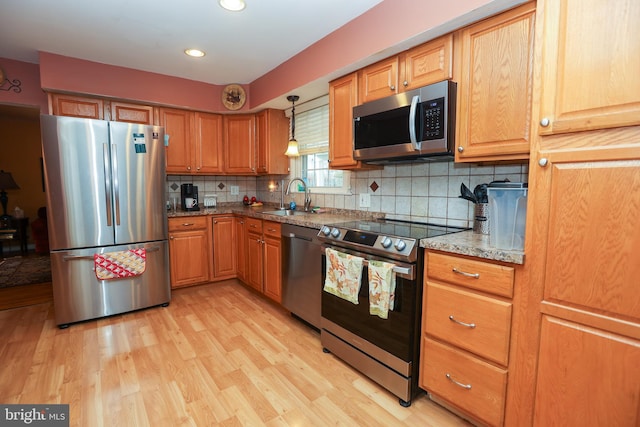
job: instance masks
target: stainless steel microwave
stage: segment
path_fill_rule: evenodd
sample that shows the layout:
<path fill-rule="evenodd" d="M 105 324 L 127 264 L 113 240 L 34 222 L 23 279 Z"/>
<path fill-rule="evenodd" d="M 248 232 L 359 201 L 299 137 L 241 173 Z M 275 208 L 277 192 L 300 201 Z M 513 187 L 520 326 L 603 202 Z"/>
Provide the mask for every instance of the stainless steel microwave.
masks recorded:
<path fill-rule="evenodd" d="M 353 108 L 354 159 L 371 163 L 381 163 L 416 160 L 440 160 L 453 158 L 456 102 L 456 83 L 446 80 L 417 89 L 365 103 Z"/>

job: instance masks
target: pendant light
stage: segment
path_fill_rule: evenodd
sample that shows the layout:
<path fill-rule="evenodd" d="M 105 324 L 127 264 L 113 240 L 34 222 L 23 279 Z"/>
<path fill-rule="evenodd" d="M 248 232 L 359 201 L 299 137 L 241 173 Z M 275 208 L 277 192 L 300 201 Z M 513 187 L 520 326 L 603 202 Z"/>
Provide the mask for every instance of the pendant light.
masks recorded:
<path fill-rule="evenodd" d="M 291 128 L 291 135 L 285 155 L 291 157 L 299 157 L 298 143 L 295 137 L 295 102 L 299 100 L 299 96 L 295 95 L 290 95 L 286 97 L 288 101 L 292 102 Z"/>

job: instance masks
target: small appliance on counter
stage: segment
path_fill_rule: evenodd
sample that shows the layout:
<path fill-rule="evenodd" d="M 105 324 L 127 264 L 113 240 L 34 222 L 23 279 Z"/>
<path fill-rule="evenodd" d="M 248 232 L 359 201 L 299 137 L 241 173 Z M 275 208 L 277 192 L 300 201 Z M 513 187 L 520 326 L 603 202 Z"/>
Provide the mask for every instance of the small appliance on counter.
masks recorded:
<path fill-rule="evenodd" d="M 527 201 L 528 184 L 515 182 L 492 182 L 487 189 L 489 209 L 490 246 L 500 249 L 509 250 L 517 250 L 522 251 L 524 248 L 524 241 Z"/>
<path fill-rule="evenodd" d="M 183 211 L 199 211 L 198 196 L 198 187 L 188 183 L 181 185 L 181 205 Z"/>

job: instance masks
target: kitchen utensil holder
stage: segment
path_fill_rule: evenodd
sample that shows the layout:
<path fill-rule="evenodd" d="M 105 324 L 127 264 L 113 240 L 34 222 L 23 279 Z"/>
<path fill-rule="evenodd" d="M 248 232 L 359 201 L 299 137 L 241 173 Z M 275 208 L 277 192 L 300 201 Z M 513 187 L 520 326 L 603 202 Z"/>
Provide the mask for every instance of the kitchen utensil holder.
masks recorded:
<path fill-rule="evenodd" d="M 488 203 L 476 203 L 474 206 L 474 215 L 473 232 L 478 234 L 482 234 L 489 235 L 489 222 L 488 217 L 489 207 Z"/>

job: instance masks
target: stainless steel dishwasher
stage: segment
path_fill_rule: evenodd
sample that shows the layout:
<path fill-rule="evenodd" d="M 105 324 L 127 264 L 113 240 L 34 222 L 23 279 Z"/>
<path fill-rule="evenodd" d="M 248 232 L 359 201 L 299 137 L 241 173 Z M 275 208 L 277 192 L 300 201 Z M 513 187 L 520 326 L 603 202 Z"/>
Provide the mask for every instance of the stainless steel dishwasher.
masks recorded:
<path fill-rule="evenodd" d="M 282 305 L 293 314 L 316 328 L 320 329 L 322 280 L 321 268 L 322 258 L 322 250 L 317 236 L 318 230 L 311 228 L 288 224 L 283 224 L 281 228 L 282 240 Z"/>

